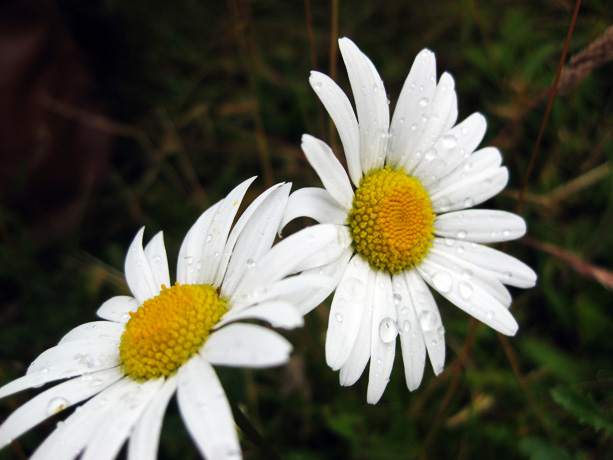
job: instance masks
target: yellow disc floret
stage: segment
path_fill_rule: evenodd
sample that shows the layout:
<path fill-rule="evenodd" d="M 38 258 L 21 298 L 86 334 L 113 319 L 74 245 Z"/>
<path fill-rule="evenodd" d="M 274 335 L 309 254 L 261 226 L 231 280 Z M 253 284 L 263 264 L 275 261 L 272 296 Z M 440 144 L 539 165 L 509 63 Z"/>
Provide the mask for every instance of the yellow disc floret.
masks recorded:
<path fill-rule="evenodd" d="M 434 214 L 428 194 L 419 180 L 406 174 L 403 169 L 394 170 L 388 167 L 371 172 L 363 177 L 355 194 L 352 208 L 349 214 L 348 221 L 355 248 L 375 268 L 397 273 L 404 269 L 414 267 L 427 255 L 434 237 Z"/>
<path fill-rule="evenodd" d="M 227 310 L 226 301 L 218 295 L 217 290 L 209 285 L 182 285 L 176 283 L 170 289 L 163 285 L 162 290 L 157 296 L 144 302 L 136 312 L 131 312 L 121 339 L 119 350 L 122 366 L 125 374 L 136 380 L 140 381 L 169 375 L 175 371 L 198 351 L 207 339 L 211 330 Z"/>

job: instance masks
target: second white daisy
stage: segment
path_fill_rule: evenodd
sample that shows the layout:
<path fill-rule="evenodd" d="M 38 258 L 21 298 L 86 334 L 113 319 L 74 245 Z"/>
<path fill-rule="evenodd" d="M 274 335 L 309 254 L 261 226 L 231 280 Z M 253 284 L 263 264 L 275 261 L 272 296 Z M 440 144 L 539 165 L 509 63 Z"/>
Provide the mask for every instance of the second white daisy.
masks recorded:
<path fill-rule="evenodd" d="M 505 187 L 509 176 L 498 150 L 490 147 L 475 151 L 485 134 L 486 123 L 483 115 L 475 113 L 456 125 L 457 102 L 452 75 L 444 72 L 437 84 L 434 53 L 424 50 L 417 56 L 400 94 L 391 123 L 385 88 L 372 62 L 346 37 L 338 42 L 347 69 L 357 111 L 357 119 L 348 97 L 333 80 L 319 72 L 311 72 L 310 82 L 337 127 L 344 149 L 348 170 L 348 175 L 327 144 L 309 135 L 303 137 L 302 148 L 326 189 L 307 188 L 296 191 L 290 197 L 283 224 L 303 215 L 336 226 L 345 241 L 335 248 L 336 260 L 317 269 L 335 277 L 339 282 L 331 307 L 326 342 L 326 359 L 329 366 L 340 371 L 341 385 L 353 385 L 361 375 L 370 359 L 367 401 L 375 404 L 383 394 L 393 367 L 396 337 L 400 336 L 406 382 L 410 390 L 417 389 L 422 379 L 427 352 L 436 375 L 442 371 L 445 358 L 444 329 L 437 306 L 428 285 L 469 314 L 503 334 L 514 335 L 519 327 L 508 310 L 512 299 L 504 284 L 525 288 L 535 285 L 536 275 L 529 267 L 512 257 L 481 244 L 511 240 L 523 236 L 527 228 L 522 217 L 503 211 L 468 209 L 494 196 Z"/>
<path fill-rule="evenodd" d="M 177 269 L 177 283 L 171 286 L 165 247 L 160 232 L 142 249 L 143 228 L 138 232 L 128 251 L 125 263 L 126 280 L 133 296 L 114 296 L 100 307 L 97 314 L 105 320 L 88 323 L 73 329 L 54 347 L 41 354 L 31 365 L 25 375 L 0 387 L 0 398 L 56 380 L 69 379 L 44 391 L 15 411 L 0 427 L 0 448 L 46 418 L 84 401 L 34 452 L 32 459 L 73 459 L 82 452 L 81 460 L 112 460 L 129 437 L 128 459 L 155 459 L 163 417 L 170 398 L 176 393 L 181 414 L 187 428 L 202 455 L 209 460 L 236 460 L 242 457 L 231 409 L 213 366 L 269 367 L 283 364 L 288 360 L 291 346 L 281 335 L 260 325 L 240 323 L 246 319 L 263 320 L 276 327 L 293 328 L 303 324 L 301 311 L 333 289 L 332 281 L 322 275 L 286 276 L 310 267 L 307 259 L 337 238 L 336 229 L 325 225 L 308 228 L 272 247 L 289 194 L 290 184 L 274 186 L 258 197 L 232 225 L 251 178 L 238 186 L 225 198 L 206 211 L 188 232 L 181 246 Z"/>

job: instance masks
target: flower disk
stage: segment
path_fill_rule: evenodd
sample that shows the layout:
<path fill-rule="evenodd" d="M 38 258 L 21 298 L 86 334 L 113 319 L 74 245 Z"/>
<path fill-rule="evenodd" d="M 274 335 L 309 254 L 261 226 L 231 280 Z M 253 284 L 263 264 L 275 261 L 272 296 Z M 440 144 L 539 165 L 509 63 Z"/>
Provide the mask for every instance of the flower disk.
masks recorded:
<path fill-rule="evenodd" d="M 389 167 L 371 172 L 363 177 L 355 194 L 352 208 L 349 214 L 348 222 L 356 251 L 367 259 L 372 266 L 378 269 L 386 270 L 393 274 L 417 265 L 427 254 L 434 238 L 433 222 L 435 217 L 428 194 L 419 180 L 406 174 L 403 169 L 394 170 Z"/>
<path fill-rule="evenodd" d="M 140 381 L 166 376 L 175 371 L 199 350 L 209 335 L 211 330 L 227 310 L 225 299 L 220 299 L 215 288 L 209 285 L 181 285 L 177 282 L 170 289 L 163 285 L 159 295 L 144 302 L 136 312 L 130 313 L 131 317 L 127 323 L 121 339 L 120 347 L 120 355 L 124 373 L 134 379 Z"/>

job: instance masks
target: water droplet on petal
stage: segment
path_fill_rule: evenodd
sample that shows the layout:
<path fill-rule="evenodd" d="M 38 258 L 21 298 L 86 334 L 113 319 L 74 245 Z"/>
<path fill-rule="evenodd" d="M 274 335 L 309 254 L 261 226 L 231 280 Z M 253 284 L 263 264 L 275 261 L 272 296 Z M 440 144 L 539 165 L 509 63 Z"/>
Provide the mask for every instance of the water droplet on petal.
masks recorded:
<path fill-rule="evenodd" d="M 462 239 L 466 238 L 467 234 L 467 231 L 465 230 L 459 230 L 456 234 L 457 238 Z"/>
<path fill-rule="evenodd" d="M 212 235 L 210 234 L 209 233 L 206 237 L 206 242 L 210 242 L 212 239 Z"/>
<path fill-rule="evenodd" d="M 336 320 L 340 323 L 342 323 L 342 322 L 344 318 L 342 314 L 340 313 L 336 313 L 335 316 Z"/>
<path fill-rule="evenodd" d="M 411 130 L 414 131 L 416 131 L 417 127 L 417 124 L 415 123 L 414 122 L 411 126 Z"/>
<path fill-rule="evenodd" d="M 389 343 L 393 341 L 396 337 L 398 333 L 396 322 L 391 318 L 387 317 L 382 319 L 379 325 L 379 333 L 381 340 L 385 343 Z"/>
<path fill-rule="evenodd" d="M 100 386 L 105 382 L 101 379 L 93 379 L 89 385 L 91 387 L 98 387 Z"/>
<path fill-rule="evenodd" d="M 475 203 L 473 199 L 471 198 L 466 198 L 464 202 L 465 207 L 469 208 L 470 207 L 474 206 Z"/>
<path fill-rule="evenodd" d="M 511 233 L 511 231 L 507 229 L 504 229 L 502 233 L 505 238 L 509 237 Z"/>
<path fill-rule="evenodd" d="M 462 271 L 462 275 L 464 279 L 469 280 L 472 278 L 473 274 L 472 270 L 466 269 Z"/>
<path fill-rule="evenodd" d="M 53 415 L 58 413 L 69 406 L 69 402 L 65 398 L 61 397 L 55 397 L 50 400 L 47 407 L 47 415 Z"/>
<path fill-rule="evenodd" d="M 458 288 L 461 296 L 464 300 L 468 300 L 472 297 L 474 290 L 473 286 L 471 284 L 464 281 L 462 281 L 458 284 Z"/>
<path fill-rule="evenodd" d="M 410 322 L 407 320 L 405 321 L 404 321 L 402 325 L 403 331 L 407 333 L 410 332 L 411 326 Z"/>
<path fill-rule="evenodd" d="M 248 268 L 253 268 L 255 265 L 255 261 L 252 259 L 247 259 L 246 264 Z"/>
<path fill-rule="evenodd" d="M 423 311 L 419 317 L 420 324 L 423 331 L 428 332 L 434 330 L 437 324 L 437 318 L 435 314 L 430 311 Z"/>
<path fill-rule="evenodd" d="M 437 331 L 440 336 L 441 334 L 441 336 L 445 334 L 445 330 L 443 326 L 442 326 L 440 327 L 439 327 Z"/>
<path fill-rule="evenodd" d="M 491 310 L 486 313 L 486 319 L 490 320 L 494 318 L 495 314 L 493 310 L 492 312 Z"/>
<path fill-rule="evenodd" d="M 194 260 L 193 257 L 189 256 L 185 258 L 185 261 L 187 265 L 189 265 L 193 264 Z"/>
<path fill-rule="evenodd" d="M 394 294 L 393 295 L 393 301 L 395 305 L 399 305 L 402 300 L 402 298 L 400 294 L 396 293 Z"/>
<path fill-rule="evenodd" d="M 437 150 L 433 148 L 426 151 L 424 158 L 427 161 L 431 161 L 435 159 L 437 155 Z"/>
<path fill-rule="evenodd" d="M 442 144 L 445 148 L 450 149 L 454 148 L 457 144 L 457 140 L 456 136 L 452 134 L 449 134 L 442 137 Z"/>
<path fill-rule="evenodd" d="M 440 292 L 444 294 L 450 292 L 453 284 L 453 280 L 450 274 L 444 271 L 435 273 L 432 278 L 432 282 L 435 288 Z"/>
<path fill-rule="evenodd" d="M 316 82 L 314 86 L 315 86 L 315 90 L 316 88 L 317 90 L 321 88 L 322 87 L 322 83 L 320 82 Z"/>
<path fill-rule="evenodd" d="M 425 107 L 428 103 L 429 102 L 428 98 L 424 97 L 419 100 L 419 105 L 423 107 Z"/>

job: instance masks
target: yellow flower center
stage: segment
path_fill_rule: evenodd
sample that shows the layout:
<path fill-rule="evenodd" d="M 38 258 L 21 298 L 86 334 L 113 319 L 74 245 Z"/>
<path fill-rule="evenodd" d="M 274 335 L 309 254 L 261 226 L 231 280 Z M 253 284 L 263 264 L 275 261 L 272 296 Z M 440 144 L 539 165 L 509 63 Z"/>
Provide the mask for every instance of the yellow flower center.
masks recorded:
<path fill-rule="evenodd" d="M 124 373 L 137 381 L 146 380 L 169 375 L 175 371 L 199 350 L 210 334 L 211 330 L 227 310 L 225 299 L 219 297 L 216 289 L 209 285 L 181 285 L 177 282 L 170 289 L 163 285 L 159 295 L 144 302 L 136 312 L 132 312 L 122 335 L 119 350 Z"/>
<path fill-rule="evenodd" d="M 348 221 L 355 248 L 373 267 L 395 273 L 418 264 L 427 254 L 434 238 L 434 214 L 428 194 L 419 180 L 406 174 L 403 169 L 394 170 L 388 167 L 371 172 L 362 178 L 354 196 L 353 205 L 348 217 Z"/>

